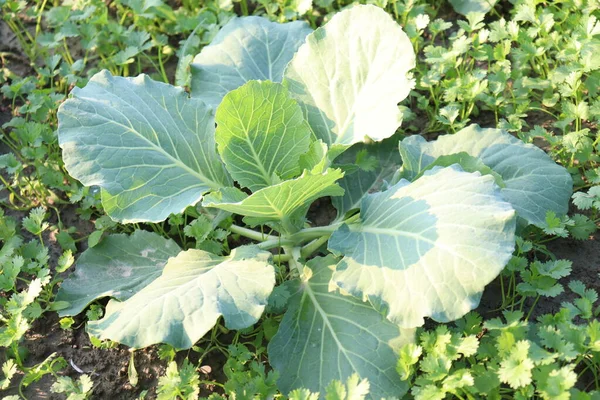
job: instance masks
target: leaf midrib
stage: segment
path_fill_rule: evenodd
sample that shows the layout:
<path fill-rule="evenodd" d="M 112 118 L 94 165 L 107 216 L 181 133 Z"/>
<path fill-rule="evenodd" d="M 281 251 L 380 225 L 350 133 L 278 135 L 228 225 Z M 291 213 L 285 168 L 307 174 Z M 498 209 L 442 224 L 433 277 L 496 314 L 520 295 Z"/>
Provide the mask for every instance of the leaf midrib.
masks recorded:
<path fill-rule="evenodd" d="M 337 346 L 340 351 L 344 356 L 355 372 L 360 376 L 359 371 L 353 363 L 350 357 L 348 356 L 344 346 L 342 345 L 329 321 L 328 314 L 323 310 L 318 301 L 314 292 L 310 286 L 310 285 L 307 281 L 304 286 L 305 291 L 308 295 L 314 306 L 316 311 L 317 311 L 323 320 L 323 324 L 329 331 Z"/>
<path fill-rule="evenodd" d="M 150 147 L 156 151 L 162 154 L 167 158 L 173 161 L 175 165 L 183 169 L 192 175 L 198 178 L 202 183 L 206 183 L 213 189 L 219 189 L 222 185 L 208 178 L 199 172 L 186 165 L 179 159 L 170 154 L 161 147 L 143 135 L 135 129 L 131 127 L 110 119 L 102 114 L 96 113 L 95 116 L 105 120 L 111 124 L 122 127 L 125 131 L 129 131 L 135 136 L 150 144 Z M 156 134 L 156 130 L 150 125 L 149 125 L 154 133 Z M 118 147 L 121 149 L 127 149 L 128 147 Z M 133 147 L 129 147 L 134 150 L 139 148 Z M 129 120 L 125 115 L 124 117 L 129 121 Z M 167 136 L 168 133 L 164 132 Z M 119 113 L 123 114 L 119 110 Z M 80 97 L 80 99 L 84 99 Z"/>

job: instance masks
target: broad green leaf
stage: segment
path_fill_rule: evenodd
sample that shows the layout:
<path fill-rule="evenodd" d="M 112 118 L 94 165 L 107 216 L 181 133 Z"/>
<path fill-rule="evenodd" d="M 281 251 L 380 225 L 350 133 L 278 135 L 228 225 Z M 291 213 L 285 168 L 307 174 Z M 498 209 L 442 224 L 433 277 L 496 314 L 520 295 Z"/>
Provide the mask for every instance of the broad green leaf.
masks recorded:
<path fill-rule="evenodd" d="M 200 53 L 194 59 L 191 65 L 192 76 L 191 85 L 192 97 L 197 97 L 213 108 L 217 107 L 226 93 L 237 88 L 249 80 L 269 80 L 275 82 L 281 82 L 284 69 L 311 30 L 307 23 L 298 21 L 282 24 L 270 21 L 264 17 L 252 16 L 232 19 L 218 33 L 209 46 L 204 47 Z"/>
<path fill-rule="evenodd" d="M 413 183 L 403 180 L 386 191 L 369 195 L 363 199 L 360 208 L 361 222 L 350 225 L 342 225 L 329 239 L 329 250 L 345 256 L 337 267 L 334 280 L 338 286 L 356 296 L 368 298 L 379 307 L 386 309 L 390 320 L 406 328 L 420 326 L 428 316 L 439 322 L 447 322 L 458 318 L 477 306 L 484 286 L 496 277 L 510 259 L 514 248 L 515 214 L 511 206 L 503 200 L 492 176 L 464 172 L 456 165 L 452 167 L 433 169 Z"/>
<path fill-rule="evenodd" d="M 103 202 L 105 210 L 111 218 L 123 222 L 160 222 L 173 213 L 178 213 L 201 200 L 203 193 L 231 184 L 230 178 L 218 156 L 214 139 L 214 120 L 209 109 L 199 100 L 189 98 L 183 89 L 154 81 L 144 75 L 134 78 L 113 77 L 108 71 L 102 71 L 92 77 L 84 88 L 72 90 L 72 98 L 63 103 L 58 112 L 59 124 L 58 135 L 66 167 L 70 174 L 87 186 L 97 185 L 103 189 Z"/>
<path fill-rule="evenodd" d="M 502 195 L 513 206 L 518 215 L 532 224 L 542 227 L 546 226 L 546 211 L 552 211 L 559 215 L 567 213 L 569 200 L 572 190 L 572 178 L 566 169 L 556 164 L 545 152 L 533 145 L 525 143 L 502 130 L 481 128 L 477 125 L 472 125 L 452 135 L 445 135 L 432 142 L 426 142 L 421 136 L 411 136 L 401 141 L 400 150 L 403 161 L 402 173 L 405 178 L 411 180 L 439 157 L 464 152 L 474 157 L 480 158 L 482 162 L 501 177 L 505 186 L 501 189 Z"/>
<path fill-rule="evenodd" d="M 409 94 L 413 84 L 406 74 L 415 66 L 415 55 L 409 39 L 402 29 L 383 9 L 370 5 L 358 5 L 334 15 L 326 25 L 309 35 L 284 72 L 284 84 L 288 85 L 291 95 L 297 99 L 304 110 L 307 119 L 316 136 L 330 146 L 334 144 L 345 146 L 364 141 L 366 137 L 378 141 L 391 136 L 401 124 L 402 114 L 396 105 Z"/>
<path fill-rule="evenodd" d="M 461 152 L 448 155 L 439 156 L 434 162 L 430 164 L 422 170 L 419 173 L 413 180 L 420 178 L 427 171 L 437 167 L 448 167 L 455 164 L 460 165 L 461 169 L 466 172 L 478 172 L 484 175 L 488 174 L 493 176 L 496 184 L 501 188 L 505 186 L 501 176 L 486 165 L 485 165 L 481 159 L 470 155 L 465 152 Z"/>
<path fill-rule="evenodd" d="M 380 143 L 370 144 L 357 144 L 353 146 L 335 160 L 335 164 L 355 164 L 358 153 L 365 152 L 369 157 L 373 157 L 378 162 L 373 169 L 367 170 L 359 168 L 351 172 L 347 172 L 343 179 L 338 182 L 345 191 L 343 196 L 332 198 L 332 202 L 338 213 L 338 218 L 342 217 L 349 211 L 358 208 L 363 197 L 369 193 L 376 191 L 382 188 L 386 181 L 390 182 L 400 163 L 400 158 L 395 143 L 389 143 L 395 139 L 390 139 Z"/>
<path fill-rule="evenodd" d="M 249 217 L 254 217 L 253 221 L 258 224 L 273 221 L 282 221 L 286 223 L 296 223 L 301 218 L 312 202 L 318 198 L 326 196 L 336 196 L 343 195 L 343 190 L 335 182 L 344 176 L 340 169 L 329 169 L 323 174 L 314 175 L 306 171 L 298 178 L 280 183 L 260 190 L 249 196 L 235 188 L 225 188 L 218 192 L 207 195 L 203 203 L 204 207 L 213 207 Z"/>
<path fill-rule="evenodd" d="M 75 271 L 62 283 L 55 300 L 70 303 L 67 308 L 61 309 L 58 313 L 60 317 L 76 315 L 83 311 L 88 304 L 97 299 L 104 297 L 111 297 L 123 301 L 129 298 L 160 276 L 169 258 L 177 256 L 181 250 L 175 242 L 164 238 L 154 233 L 138 230 L 130 236 L 123 234 L 116 234 L 108 236 L 98 245 L 83 252 L 77 261 Z"/>
<path fill-rule="evenodd" d="M 220 316 L 224 317 L 225 326 L 230 329 L 241 329 L 251 326 L 260 318 L 275 283 L 274 268 L 267 262 L 272 254 L 260 250 L 255 246 L 247 246 L 234 249 L 228 257 L 216 256 L 207 252 L 192 249 L 181 253 L 167 262 L 162 275 L 132 297 L 123 302 L 112 300 L 108 303 L 105 316 L 102 320 L 88 322 L 88 332 L 100 339 L 110 339 L 134 348 L 140 348 L 159 343 L 167 343 L 178 349 L 188 349 L 215 325 Z"/>
<path fill-rule="evenodd" d="M 315 174 L 323 173 L 327 167 L 329 160 L 328 147 L 322 140 L 318 140 L 313 142 L 310 146 L 308 151 L 304 154 L 300 156 L 299 160 L 299 164 L 302 169 L 308 170 Z"/>
<path fill-rule="evenodd" d="M 327 388 L 332 380 L 339 380 L 344 382 L 355 373 L 361 379 L 369 379 L 371 398 L 378 399 L 389 396 L 402 396 L 408 389 L 407 384 L 402 382 L 395 370 L 398 349 L 404 344 L 414 340 L 414 332 L 410 330 L 402 330 L 387 320 L 368 304 L 352 297 L 342 295 L 330 283 L 333 269 L 337 259 L 330 255 L 310 260 L 307 265 L 313 272 L 312 277 L 306 282 L 301 283 L 298 290 L 289 301 L 287 310 L 277 333 L 270 342 L 268 348 L 269 360 L 274 369 L 279 372 L 278 386 L 283 393 L 299 388 L 306 388 L 313 392 L 320 392 L 323 399 Z"/>
<path fill-rule="evenodd" d="M 498 0 L 449 0 L 449 1 L 456 12 L 460 14 L 465 16 L 470 13 L 480 13 L 484 14 L 490 11 L 494 7 Z"/>
<path fill-rule="evenodd" d="M 250 81 L 239 88 L 227 94 L 217 109 L 215 118 L 217 125 L 215 136 L 219 152 L 233 178 L 243 186 L 254 192 L 262 188 L 278 183 L 283 179 L 289 179 L 299 175 L 301 171 L 298 162 L 300 156 L 308 150 L 312 133 L 310 128 L 305 121 L 301 110 L 296 101 L 289 98 L 288 91 L 279 83 Z"/>

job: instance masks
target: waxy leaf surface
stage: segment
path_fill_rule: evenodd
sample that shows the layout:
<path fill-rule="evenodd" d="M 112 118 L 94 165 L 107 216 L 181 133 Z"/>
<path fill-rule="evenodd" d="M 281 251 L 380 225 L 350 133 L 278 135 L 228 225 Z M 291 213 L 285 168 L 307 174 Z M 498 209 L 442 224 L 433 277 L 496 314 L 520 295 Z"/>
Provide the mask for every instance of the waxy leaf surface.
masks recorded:
<path fill-rule="evenodd" d="M 401 345 L 414 340 L 414 332 L 410 330 L 402 330 L 387 320 L 369 304 L 352 297 L 340 294 L 336 288 L 329 283 L 337 259 L 331 255 L 324 258 L 316 258 L 306 263 L 313 273 L 309 280 L 300 284 L 298 290 L 289 300 L 288 307 L 277 333 L 270 342 L 268 348 L 269 362 L 279 374 L 278 387 L 285 394 L 296 388 L 306 388 L 314 392 L 320 392 L 323 399 L 327 387 L 332 380 L 346 381 L 355 372 L 360 378 L 369 380 L 371 398 L 378 399 L 383 397 L 402 396 L 408 389 L 407 383 L 401 381 L 395 369 L 397 358 L 396 352 Z"/>
<path fill-rule="evenodd" d="M 515 214 L 510 204 L 503 200 L 492 176 L 464 172 L 457 166 L 433 169 L 413 183 L 403 180 L 386 191 L 364 197 L 360 208 L 361 222 L 350 225 L 343 225 L 331 236 L 328 247 L 335 253 L 345 256 L 339 264 L 333 278 L 338 286 L 360 298 L 367 297 L 375 304 L 386 310 L 390 320 L 405 328 L 421 326 L 428 316 L 439 322 L 446 322 L 457 319 L 478 305 L 483 288 L 499 274 L 510 258 L 514 248 Z"/>
<path fill-rule="evenodd" d="M 72 97 L 61 106 L 58 113 L 59 123 L 58 135 L 66 167 L 70 174 L 87 186 L 97 185 L 103 189 L 103 205 L 108 215 L 121 222 L 159 222 L 167 218 L 170 214 L 182 212 L 187 206 L 197 203 L 206 191 L 231 184 L 228 174 L 218 156 L 214 139 L 214 120 L 209 109 L 199 100 L 190 98 L 182 89 L 154 81 L 144 75 L 134 78 L 113 77 L 108 71 L 102 71 L 94 76 L 84 88 L 72 90 Z"/>
<path fill-rule="evenodd" d="M 250 81 L 241 87 L 227 94 L 218 108 L 215 117 L 217 125 L 215 136 L 220 154 L 233 178 L 241 185 L 248 188 L 253 192 L 280 182 L 283 179 L 292 178 L 300 174 L 299 157 L 308 150 L 312 133 L 296 101 L 289 98 L 287 91 L 280 83 Z"/>
<path fill-rule="evenodd" d="M 217 107 L 227 92 L 235 89 L 251 80 L 269 80 L 275 82 L 281 82 L 284 69 L 307 36 L 312 30 L 306 22 L 299 21 L 282 24 L 270 21 L 264 17 L 251 16 L 239 18 L 234 18 L 223 27 L 208 46 L 204 47 L 200 53 L 194 59 L 191 65 L 192 78 L 191 83 L 192 97 L 197 97 L 213 108 Z"/>
<path fill-rule="evenodd" d="M 542 150 L 531 144 L 526 144 L 502 130 L 481 128 L 477 125 L 472 125 L 452 135 L 441 135 L 436 141 L 428 142 L 420 136 L 411 136 L 401 141 L 400 150 L 403 161 L 402 173 L 405 178 L 411 179 L 441 156 L 464 152 L 479 159 L 502 178 L 504 186 L 501 190 L 503 198 L 511 203 L 517 214 L 529 223 L 542 227 L 546 226 L 546 211 L 553 211 L 560 216 L 568 212 L 568 205 L 572 190 L 572 178 L 566 169 L 558 165 Z"/>
<path fill-rule="evenodd" d="M 140 348 L 159 343 L 167 343 L 178 349 L 188 349 L 213 327 L 219 318 L 223 316 L 226 327 L 230 329 L 242 329 L 252 325 L 260 318 L 275 283 L 274 268 L 267 262 L 272 254 L 260 250 L 255 246 L 235 248 L 228 257 L 223 257 L 199 250 L 188 250 L 169 260 L 163 271 L 162 275 L 135 295 L 124 302 L 110 300 L 103 320 L 88 322 L 88 332 L 101 339 L 110 339 L 134 348 Z"/>
<path fill-rule="evenodd" d="M 123 234 L 115 234 L 106 237 L 97 245 L 84 251 L 76 262 L 75 271 L 61 285 L 56 298 L 56 302 L 63 301 L 68 302 L 69 306 L 59 311 L 59 317 L 76 315 L 83 311 L 88 304 L 97 299 L 104 297 L 111 297 L 123 301 L 132 296 L 160 276 L 165 265 L 170 257 L 175 257 L 182 249 L 173 241 L 154 233 L 138 230 L 130 236 Z"/>
<path fill-rule="evenodd" d="M 367 137 L 377 141 L 392 136 L 401 123 L 402 114 L 396 105 L 407 96 L 412 86 L 407 74 L 415 65 L 415 56 L 409 39 L 402 29 L 383 9 L 370 5 L 359 5 L 335 14 L 328 23 L 308 36 L 305 44 L 300 47 L 284 73 L 284 82 L 289 88 L 291 95 L 299 101 L 316 136 L 330 146 L 336 144 L 347 146 L 363 141 Z"/>

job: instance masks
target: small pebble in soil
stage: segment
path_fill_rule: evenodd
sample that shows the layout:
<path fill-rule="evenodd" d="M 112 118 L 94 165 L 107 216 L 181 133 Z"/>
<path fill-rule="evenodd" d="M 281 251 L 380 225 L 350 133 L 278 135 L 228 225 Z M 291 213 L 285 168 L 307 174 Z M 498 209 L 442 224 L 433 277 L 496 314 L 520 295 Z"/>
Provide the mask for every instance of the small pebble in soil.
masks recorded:
<path fill-rule="evenodd" d="M 201 372 L 206 375 L 208 375 L 212 372 L 212 368 L 211 367 L 207 365 L 204 365 L 200 367 L 200 372 Z"/>

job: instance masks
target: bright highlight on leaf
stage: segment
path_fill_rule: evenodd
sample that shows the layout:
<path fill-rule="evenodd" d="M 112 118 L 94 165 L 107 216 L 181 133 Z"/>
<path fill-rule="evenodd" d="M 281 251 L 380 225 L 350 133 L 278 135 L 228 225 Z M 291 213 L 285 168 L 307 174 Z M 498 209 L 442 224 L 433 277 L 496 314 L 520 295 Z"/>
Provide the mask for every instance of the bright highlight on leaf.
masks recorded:
<path fill-rule="evenodd" d="M 234 18 L 224 26 L 210 44 L 202 49 L 201 53 L 196 56 L 191 65 L 192 79 L 191 84 L 192 96 L 200 99 L 213 108 L 217 107 L 226 93 L 239 87 L 251 80 L 268 80 L 281 83 L 284 69 L 296 51 L 304 41 L 306 37 L 312 30 L 306 22 L 299 21 L 282 24 L 270 21 L 264 17 L 250 16 L 251 17 Z"/>
<path fill-rule="evenodd" d="M 113 77 L 108 71 L 102 71 L 95 75 L 84 88 L 72 90 L 72 98 L 63 103 L 58 111 L 59 124 L 58 135 L 66 167 L 70 174 L 87 186 L 97 185 L 103 189 L 103 203 L 106 213 L 119 222 L 159 222 L 165 219 L 172 213 L 180 213 L 188 206 L 200 201 L 203 193 L 230 184 L 230 179 L 215 149 L 214 134 L 214 121 L 210 111 L 201 101 L 189 98 L 182 89 L 154 81 L 144 75 L 134 78 Z"/>
<path fill-rule="evenodd" d="M 336 259 L 331 256 L 313 259 L 306 264 L 312 271 L 312 277 L 306 282 L 301 283 L 298 290 L 289 301 L 287 310 L 278 331 L 269 344 L 268 350 L 270 363 L 280 375 L 278 383 L 280 390 L 285 393 L 301 387 L 323 394 L 332 380 L 345 381 L 354 374 L 369 381 L 371 396 L 377 399 L 390 396 L 400 396 L 407 391 L 408 385 L 402 382 L 395 370 L 396 362 L 396 351 L 405 343 L 413 340 L 413 330 L 403 331 L 388 321 L 368 304 L 357 299 L 340 294 L 330 282 Z"/>
<path fill-rule="evenodd" d="M 412 184 L 404 180 L 387 190 L 364 197 L 360 208 L 361 222 L 343 226 L 331 235 L 328 246 L 333 252 L 345 256 L 337 267 L 333 281 L 342 288 L 360 298 L 364 297 L 386 309 L 389 320 L 407 328 L 423 325 L 425 316 L 437 321 L 447 322 L 458 318 L 477 306 L 484 286 L 497 276 L 511 257 L 514 247 L 515 218 L 513 209 L 501 198 L 492 176 L 464 172 L 457 166 L 445 168 L 434 168 Z"/>
<path fill-rule="evenodd" d="M 158 343 L 167 343 L 178 349 L 188 349 L 213 327 L 219 318 L 223 315 L 225 326 L 231 329 L 241 329 L 252 325 L 260 318 L 275 283 L 274 268 L 267 262 L 272 254 L 260 250 L 255 246 L 234 248 L 230 256 L 220 257 L 201 250 L 188 250 L 169 260 L 161 276 L 124 302 L 110 301 L 102 320 L 88 322 L 88 332 L 100 339 L 110 339 L 134 348 L 142 348 Z"/>
<path fill-rule="evenodd" d="M 572 191 L 572 178 L 564 168 L 556 164 L 544 151 L 533 145 L 525 143 L 502 130 L 481 128 L 477 125 L 471 125 L 455 134 L 442 136 L 432 142 L 427 142 L 420 136 L 411 136 L 403 140 L 400 145 L 400 150 L 404 164 L 402 168 L 403 177 L 411 180 L 439 157 L 464 152 L 479 159 L 494 172 L 500 175 L 505 186 L 501 189 L 502 195 L 513 207 L 519 216 L 525 219 L 528 223 L 543 227 L 547 225 L 545 219 L 547 211 L 552 211 L 559 215 L 564 215 L 568 209 L 568 204 Z"/>
<path fill-rule="evenodd" d="M 309 35 L 288 66 L 284 74 L 284 83 L 303 108 L 308 122 L 318 138 L 330 146 L 335 144 L 347 146 L 364 141 L 366 137 L 378 141 L 391 136 L 401 124 L 402 114 L 396 105 L 410 93 L 413 84 L 407 74 L 415 66 L 415 55 L 408 37 L 401 28 L 383 9 L 370 5 L 358 5 L 334 15 L 328 23 Z"/>

